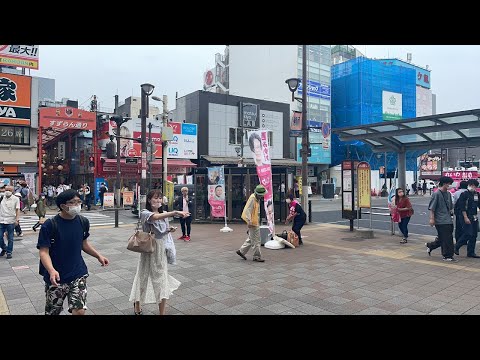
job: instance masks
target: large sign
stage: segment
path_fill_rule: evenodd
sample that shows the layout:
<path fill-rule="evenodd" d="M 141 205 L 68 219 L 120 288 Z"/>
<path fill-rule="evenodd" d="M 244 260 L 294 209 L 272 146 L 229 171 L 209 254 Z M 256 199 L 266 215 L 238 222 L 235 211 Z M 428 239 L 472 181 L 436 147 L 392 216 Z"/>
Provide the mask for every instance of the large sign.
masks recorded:
<path fill-rule="evenodd" d="M 478 179 L 479 177 L 478 172 L 476 171 L 446 171 L 442 172 L 442 176 L 444 176 L 451 177 L 454 181 L 458 181 L 474 179 Z"/>
<path fill-rule="evenodd" d="M 17 125 L 30 126 L 31 112 L 31 77 L 4 73 L 0 73 L 0 124 L 12 124 Z"/>
<path fill-rule="evenodd" d="M 302 136 L 302 112 L 298 111 L 293 111 L 292 117 L 290 123 L 290 131 L 289 136 L 292 137 L 298 137 Z"/>
<path fill-rule="evenodd" d="M 65 159 L 66 156 L 65 145 L 67 143 L 63 142 L 58 142 L 58 146 L 57 144 L 58 150 L 58 158 L 61 159 Z"/>
<path fill-rule="evenodd" d="M 224 217 L 226 214 L 225 186 L 224 167 L 212 167 L 208 168 L 208 201 L 211 207 L 211 217 Z"/>
<path fill-rule="evenodd" d="M 357 170 L 358 182 L 357 180 L 358 188 L 358 208 L 371 208 L 371 170 L 370 165 L 366 162 L 360 162 L 357 166 Z"/>
<path fill-rule="evenodd" d="M 329 100 L 331 99 L 331 89 L 329 85 L 319 83 L 314 81 L 308 80 L 307 83 L 307 96 Z M 302 96 L 303 90 L 302 82 L 300 82 L 298 89 L 298 94 Z"/>
<path fill-rule="evenodd" d="M 442 167 L 441 164 L 441 154 L 425 154 L 420 157 L 420 175 L 423 179 L 429 176 L 440 176 Z"/>
<path fill-rule="evenodd" d="M 259 119 L 259 105 L 251 103 L 247 103 L 239 102 L 239 127 L 250 128 L 260 128 Z"/>
<path fill-rule="evenodd" d="M 123 206 L 132 206 L 134 202 L 134 191 L 123 191 Z"/>
<path fill-rule="evenodd" d="M 198 133 L 197 124 L 187 123 L 179 123 L 169 122 L 168 126 L 173 128 L 173 135 L 172 140 L 168 142 L 168 158 L 189 159 L 198 159 L 197 144 L 197 135 Z"/>
<path fill-rule="evenodd" d="M 104 194 L 103 207 L 114 207 L 114 193 L 112 192 L 105 192 Z"/>
<path fill-rule="evenodd" d="M 93 130 L 96 130 L 96 117 L 95 113 L 70 107 L 44 107 L 39 109 L 39 126 L 45 128 L 49 127 L 59 129 Z"/>
<path fill-rule="evenodd" d="M 402 119 L 402 93 L 396 93 L 382 90 L 382 117 L 384 121 L 389 121 Z"/>
<path fill-rule="evenodd" d="M 0 45 L 0 66 L 9 66 L 27 68 L 34 69 L 38 70 L 39 66 L 39 45 Z"/>
<path fill-rule="evenodd" d="M 209 70 L 204 73 L 204 82 L 203 86 L 204 90 L 206 90 L 215 86 L 216 84 L 216 78 L 215 74 L 216 70 L 214 67 L 213 69 Z"/>

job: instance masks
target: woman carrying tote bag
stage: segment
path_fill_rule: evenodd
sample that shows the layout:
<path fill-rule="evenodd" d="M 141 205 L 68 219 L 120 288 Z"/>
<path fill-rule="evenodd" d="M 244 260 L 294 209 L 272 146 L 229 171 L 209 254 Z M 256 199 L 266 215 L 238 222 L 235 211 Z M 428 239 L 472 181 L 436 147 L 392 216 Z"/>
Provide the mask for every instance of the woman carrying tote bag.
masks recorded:
<path fill-rule="evenodd" d="M 163 196 L 159 190 L 152 190 L 147 194 L 146 205 L 146 209 L 141 212 L 141 221 L 144 232 L 154 231 L 156 244 L 154 253 L 141 253 L 129 300 L 134 302 L 134 311 L 137 316 L 142 314 L 140 303 L 146 304 L 151 303 L 158 303 L 160 316 L 165 314 L 166 301 L 174 291 L 180 286 L 180 282 L 168 274 L 165 244 L 168 239 L 169 233 L 175 231 L 176 228 L 169 226 L 168 217 L 176 216 L 183 217 L 189 216 L 190 214 L 182 211 L 162 212 L 162 204 Z"/>

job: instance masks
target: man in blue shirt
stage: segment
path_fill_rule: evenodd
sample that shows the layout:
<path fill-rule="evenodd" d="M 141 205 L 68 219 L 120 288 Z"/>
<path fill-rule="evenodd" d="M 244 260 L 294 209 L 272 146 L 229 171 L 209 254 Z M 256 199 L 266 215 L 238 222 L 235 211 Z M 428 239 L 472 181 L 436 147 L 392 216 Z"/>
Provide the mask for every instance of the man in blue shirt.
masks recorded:
<path fill-rule="evenodd" d="M 99 254 L 88 242 L 89 232 L 89 224 L 87 218 L 82 218 L 86 225 L 85 229 L 80 218 L 81 202 L 78 193 L 74 190 L 66 190 L 57 196 L 56 203 L 61 211 L 55 218 L 56 227 L 49 218 L 42 226 L 39 234 L 37 247 L 40 254 L 40 263 L 39 272 L 43 277 L 45 282 L 46 300 L 45 315 L 58 315 L 62 311 L 64 299 L 68 296 L 69 311 L 74 315 L 85 315 L 87 290 L 86 279 L 88 275 L 88 270 L 81 254 L 82 250 L 94 257 L 104 266 L 109 264 L 108 259 Z"/>

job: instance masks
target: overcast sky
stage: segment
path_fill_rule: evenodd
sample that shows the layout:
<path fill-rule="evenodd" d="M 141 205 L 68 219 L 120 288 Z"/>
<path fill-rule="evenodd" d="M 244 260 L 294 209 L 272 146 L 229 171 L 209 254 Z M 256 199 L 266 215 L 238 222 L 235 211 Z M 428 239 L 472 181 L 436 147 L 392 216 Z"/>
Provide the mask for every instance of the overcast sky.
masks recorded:
<path fill-rule="evenodd" d="M 182 96 L 202 88 L 204 71 L 214 66 L 215 53 L 223 53 L 225 45 L 161 46 L 157 45 L 141 46 L 124 46 L 102 45 L 86 46 L 40 45 L 40 71 L 31 70 L 31 75 L 56 79 L 56 96 L 58 101 L 63 97 L 78 99 L 81 106 L 87 106 L 92 95 L 97 95 L 101 107 L 114 108 L 114 95 L 118 94 L 121 101 L 130 96 L 140 96 L 140 84 L 147 82 L 155 85 L 154 95 L 161 97 L 165 93 L 169 98 L 169 109 L 175 108 L 175 92 Z M 395 45 L 355 45 L 365 55 L 372 58 L 395 57 L 405 59 L 408 52 L 413 54 L 412 63 L 424 67 L 428 64 L 431 71 L 431 83 L 433 93 L 437 94 L 437 113 L 448 112 L 480 108 L 480 97 L 477 92 L 480 81 L 480 46 L 432 45 L 399 46 Z"/>

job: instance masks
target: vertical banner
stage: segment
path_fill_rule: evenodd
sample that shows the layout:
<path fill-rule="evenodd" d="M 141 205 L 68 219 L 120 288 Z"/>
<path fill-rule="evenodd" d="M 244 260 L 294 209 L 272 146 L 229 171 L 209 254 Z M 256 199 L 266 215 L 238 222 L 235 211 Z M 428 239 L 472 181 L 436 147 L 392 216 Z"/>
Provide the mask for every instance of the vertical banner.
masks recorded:
<path fill-rule="evenodd" d="M 35 183 L 35 173 L 24 173 L 25 180 L 30 190 L 35 194 L 36 194 Z"/>
<path fill-rule="evenodd" d="M 211 207 L 211 217 L 225 217 L 225 187 L 224 166 L 220 167 L 208 167 L 208 200 Z"/>
<path fill-rule="evenodd" d="M 65 159 L 66 154 L 65 147 L 65 142 L 58 142 L 58 158 L 61 159 Z"/>
<path fill-rule="evenodd" d="M 166 195 L 168 202 L 168 209 L 171 211 L 173 211 L 174 196 L 174 185 L 172 181 L 167 180 L 166 183 L 166 188 L 164 194 L 165 197 Z"/>
<path fill-rule="evenodd" d="M 95 195 L 94 199 L 94 203 L 95 205 L 99 205 L 100 203 L 100 194 L 99 192 L 101 184 L 105 182 L 105 179 L 103 178 L 95 178 L 95 186 L 94 193 Z"/>
<path fill-rule="evenodd" d="M 371 174 L 370 165 L 366 162 L 360 162 L 357 167 L 358 185 L 358 208 L 371 208 Z"/>
<path fill-rule="evenodd" d="M 269 229 L 272 235 L 274 235 L 274 212 L 272 179 L 271 162 L 269 153 L 268 138 L 268 133 L 265 129 L 261 131 L 248 131 L 248 138 L 251 149 L 253 147 L 252 155 L 255 163 L 260 184 L 261 184 L 266 188 L 267 192 L 264 198 L 264 206 Z"/>

